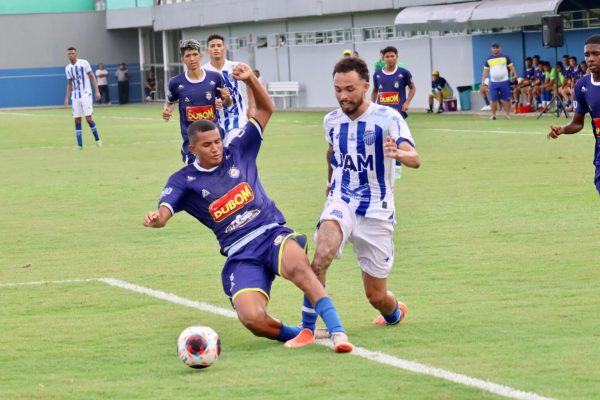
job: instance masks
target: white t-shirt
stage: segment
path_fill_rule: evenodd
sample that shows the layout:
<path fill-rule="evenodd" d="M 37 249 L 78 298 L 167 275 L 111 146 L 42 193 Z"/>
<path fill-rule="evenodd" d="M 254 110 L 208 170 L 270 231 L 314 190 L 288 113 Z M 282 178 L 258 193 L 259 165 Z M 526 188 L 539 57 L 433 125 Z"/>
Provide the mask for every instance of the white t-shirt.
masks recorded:
<path fill-rule="evenodd" d="M 93 91 L 92 89 L 90 80 L 88 75 L 92 70 L 88 61 L 83 59 L 78 59 L 75 64 L 69 64 L 65 67 L 65 71 L 67 79 L 72 81 L 72 86 L 71 99 L 79 99 L 85 96 L 91 96 Z"/>
<path fill-rule="evenodd" d="M 97 78 L 97 82 L 99 86 L 108 85 L 108 71 L 105 69 L 98 69 L 94 72 Z"/>

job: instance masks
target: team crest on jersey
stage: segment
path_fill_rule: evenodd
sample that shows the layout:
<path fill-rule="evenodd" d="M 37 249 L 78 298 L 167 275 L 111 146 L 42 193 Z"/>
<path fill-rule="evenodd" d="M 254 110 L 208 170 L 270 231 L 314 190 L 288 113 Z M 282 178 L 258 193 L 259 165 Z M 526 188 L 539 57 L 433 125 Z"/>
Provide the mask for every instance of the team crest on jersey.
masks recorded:
<path fill-rule="evenodd" d="M 283 234 L 279 234 L 274 240 L 274 244 L 276 245 L 280 245 L 285 237 L 285 235 Z"/>
<path fill-rule="evenodd" d="M 395 89 L 399 88 L 399 82 L 395 82 L 394 84 L 394 88 L 397 88 Z"/>
<path fill-rule="evenodd" d="M 228 174 L 229 176 L 234 179 L 238 178 L 240 174 L 240 171 L 237 167 L 233 166 L 229 169 Z"/>
<path fill-rule="evenodd" d="M 373 145 L 375 142 L 376 136 L 374 131 L 366 131 L 363 137 L 363 140 L 365 144 L 369 145 Z"/>
<path fill-rule="evenodd" d="M 210 81 L 210 85 L 213 86 L 217 85 L 216 84 L 215 81 Z"/>
<path fill-rule="evenodd" d="M 212 94 L 211 92 L 207 92 L 205 93 L 205 97 L 207 100 L 211 100 L 212 98 Z"/>
<path fill-rule="evenodd" d="M 218 199 L 212 202 L 209 207 L 209 211 L 215 222 L 220 222 L 229 216 L 240 210 L 254 199 L 254 194 L 250 185 L 246 182 L 242 182 Z"/>

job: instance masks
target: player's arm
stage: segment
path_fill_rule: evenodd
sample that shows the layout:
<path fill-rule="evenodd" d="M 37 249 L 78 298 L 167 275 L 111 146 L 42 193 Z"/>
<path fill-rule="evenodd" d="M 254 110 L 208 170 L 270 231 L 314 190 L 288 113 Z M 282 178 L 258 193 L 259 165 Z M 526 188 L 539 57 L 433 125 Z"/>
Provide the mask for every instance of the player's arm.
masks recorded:
<path fill-rule="evenodd" d="M 330 143 L 326 153 L 327 170 L 328 168 L 327 175 L 327 176 L 326 196 L 328 196 L 330 191 L 332 175 L 333 175 L 333 169 L 331 163 L 331 159 L 333 155 L 333 147 Z"/>
<path fill-rule="evenodd" d="M 404 165 L 411 168 L 419 168 L 421 164 L 421 160 L 419 155 L 415 148 L 406 140 L 402 141 L 400 144 L 396 144 L 396 141 L 392 137 L 388 136 L 384 145 L 385 156 L 400 161 Z"/>
<path fill-rule="evenodd" d="M 70 79 L 67 80 L 66 94 L 64 102 L 64 106 L 67 107 L 69 106 L 69 100 L 72 90 L 72 80 Z"/>
<path fill-rule="evenodd" d="M 156 228 L 160 228 L 164 227 L 172 216 L 171 211 L 168 207 L 162 205 L 155 211 L 151 211 L 146 214 L 143 221 L 143 225 L 146 227 Z"/>
<path fill-rule="evenodd" d="M 550 125 L 550 131 L 547 135 L 547 139 L 555 139 L 559 136 L 563 134 L 573 134 L 578 132 L 582 130 L 584 126 L 584 115 L 574 112 L 572 120 L 568 124 L 563 126 L 555 125 Z"/>
<path fill-rule="evenodd" d="M 513 79 L 517 80 L 518 79 L 518 75 L 516 69 L 515 70 L 514 64 L 510 64 L 509 67 L 508 66 L 510 72 L 512 73 Z"/>
<path fill-rule="evenodd" d="M 377 102 L 378 94 L 378 89 L 376 85 L 374 84 L 372 89 L 371 96 L 371 101 L 375 103 Z"/>
<path fill-rule="evenodd" d="M 230 93 L 229 89 L 225 87 L 216 87 L 216 89 L 219 93 L 223 102 L 223 104 L 227 107 L 231 107 L 233 103 Z"/>
<path fill-rule="evenodd" d="M 175 104 L 174 102 L 171 102 L 167 100 L 163 106 L 163 110 L 162 117 L 165 122 L 167 122 L 170 120 Z"/>
<path fill-rule="evenodd" d="M 244 81 L 249 91 L 253 92 L 256 108 L 254 119 L 261 125 L 263 132 L 274 110 L 274 106 L 265 87 L 260 83 L 250 67 L 246 64 L 240 62 L 233 70 L 232 74 L 235 79 Z"/>
<path fill-rule="evenodd" d="M 414 83 L 415 82 L 411 82 L 409 86 L 409 92 L 407 98 L 402 107 L 403 111 L 407 111 L 414 96 L 416 92 L 416 87 Z"/>
<path fill-rule="evenodd" d="M 248 119 L 249 119 L 255 116 L 254 115 L 256 111 L 255 101 L 253 91 L 249 90 L 247 90 L 248 105 L 247 114 Z"/>
<path fill-rule="evenodd" d="M 485 81 L 488 76 L 489 72 L 489 69 L 486 65 L 483 69 L 482 76 L 481 80 L 482 86 L 486 86 Z"/>
<path fill-rule="evenodd" d="M 101 98 L 101 95 L 99 89 L 94 73 L 90 70 L 88 73 L 89 78 L 93 85 L 95 92 L 95 97 L 98 102 Z"/>

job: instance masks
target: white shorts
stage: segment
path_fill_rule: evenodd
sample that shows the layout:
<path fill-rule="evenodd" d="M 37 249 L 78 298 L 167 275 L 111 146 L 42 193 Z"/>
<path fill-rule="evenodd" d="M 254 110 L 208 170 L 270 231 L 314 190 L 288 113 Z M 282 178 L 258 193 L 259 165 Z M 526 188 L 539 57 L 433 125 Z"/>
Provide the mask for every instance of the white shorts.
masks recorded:
<path fill-rule="evenodd" d="M 340 258 L 345 243 L 350 242 L 353 246 L 357 261 L 362 271 L 375 278 L 386 278 L 391 271 L 394 259 L 394 244 L 393 240 L 394 222 L 361 216 L 357 216 L 344 201 L 337 199 L 328 199 L 320 218 L 320 222 L 328 220 L 337 221 L 342 231 L 343 239 L 335 258 Z M 318 230 L 315 235 L 315 240 L 318 240 Z"/>
<path fill-rule="evenodd" d="M 79 118 L 87 116 L 91 116 L 93 112 L 93 100 L 91 94 L 85 94 L 80 98 L 76 99 L 72 99 L 72 114 L 74 118 Z"/>

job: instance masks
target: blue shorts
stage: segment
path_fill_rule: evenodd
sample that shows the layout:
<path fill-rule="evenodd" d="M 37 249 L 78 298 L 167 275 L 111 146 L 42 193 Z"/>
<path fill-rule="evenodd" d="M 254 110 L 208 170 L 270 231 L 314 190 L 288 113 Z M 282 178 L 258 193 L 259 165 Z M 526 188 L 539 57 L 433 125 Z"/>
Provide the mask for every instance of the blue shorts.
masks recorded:
<path fill-rule="evenodd" d="M 598 192 L 600 195 L 600 166 L 596 168 L 594 181 Z"/>
<path fill-rule="evenodd" d="M 278 226 L 267 231 L 247 244 L 227 259 L 221 273 L 223 289 L 232 302 L 238 294 L 247 291 L 257 291 L 261 293 L 268 299 L 270 298 L 270 289 L 275 276 L 281 274 L 281 261 L 284 245 L 288 239 L 294 240 L 307 252 L 307 239 L 305 235 L 296 233 L 290 228 L 283 226 Z"/>
<path fill-rule="evenodd" d="M 501 82 L 490 82 L 489 89 L 489 94 L 490 100 L 495 101 L 500 100 L 507 101 L 511 99 L 511 94 L 510 81 L 506 80 Z"/>

